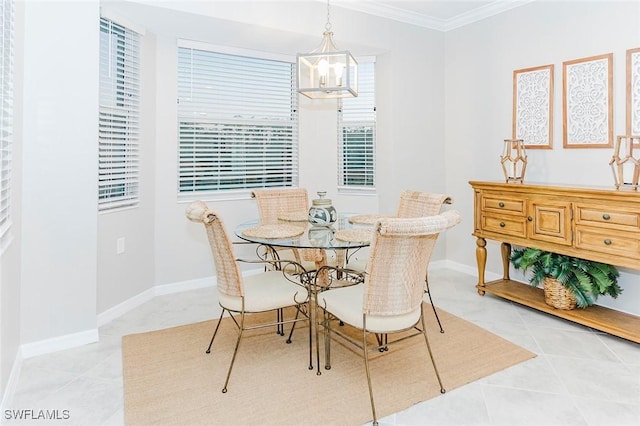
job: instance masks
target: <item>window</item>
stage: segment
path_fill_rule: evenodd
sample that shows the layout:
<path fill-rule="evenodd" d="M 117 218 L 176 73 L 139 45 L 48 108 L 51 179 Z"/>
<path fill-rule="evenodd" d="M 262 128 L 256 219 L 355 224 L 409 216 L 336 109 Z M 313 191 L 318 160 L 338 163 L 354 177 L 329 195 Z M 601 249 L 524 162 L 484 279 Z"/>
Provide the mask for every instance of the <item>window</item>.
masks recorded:
<path fill-rule="evenodd" d="M 12 162 L 13 122 L 13 58 L 14 54 L 13 45 L 14 30 L 13 25 L 13 9 L 14 5 L 12 0 L 2 0 L 0 4 L 0 47 L 1 51 L 0 90 L 0 207 L 0 242 L 2 247 L 5 248 L 10 238 L 11 220 L 11 184 Z"/>
<path fill-rule="evenodd" d="M 181 46 L 178 50 L 178 119 L 179 141 L 179 173 L 178 192 L 185 195 L 205 192 L 240 191 L 254 188 L 296 186 L 298 182 L 298 125 L 297 94 L 295 90 L 295 67 L 292 62 L 223 53 Z"/>
<path fill-rule="evenodd" d="M 339 133 L 338 144 L 338 151 L 339 170 L 338 185 L 342 187 L 357 188 L 368 188 L 373 189 L 375 185 L 375 141 L 376 129 L 375 84 L 375 62 L 365 62 L 358 65 L 358 97 L 342 99 L 342 105 L 339 110 L 338 119 L 338 129 Z"/>
<path fill-rule="evenodd" d="M 138 205 L 139 188 L 139 64 L 140 38 L 139 34 L 107 19 L 100 18 L 100 74 L 99 115 L 99 210 L 102 211 Z"/>

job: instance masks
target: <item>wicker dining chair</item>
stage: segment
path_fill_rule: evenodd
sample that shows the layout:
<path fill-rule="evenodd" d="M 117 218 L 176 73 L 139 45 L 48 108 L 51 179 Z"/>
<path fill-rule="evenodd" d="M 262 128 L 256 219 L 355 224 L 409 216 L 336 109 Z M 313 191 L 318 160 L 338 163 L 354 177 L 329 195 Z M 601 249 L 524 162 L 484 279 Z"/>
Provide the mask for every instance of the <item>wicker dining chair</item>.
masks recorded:
<path fill-rule="evenodd" d="M 281 327 L 285 324 L 306 321 L 310 324 L 308 307 L 309 295 L 308 289 L 297 282 L 281 268 L 243 277 L 234 254 L 232 242 L 229 238 L 221 218 L 201 201 L 195 201 L 186 208 L 186 215 L 189 220 L 204 224 L 213 256 L 216 272 L 216 283 L 219 303 L 222 309 L 221 314 L 206 352 L 210 352 L 225 312 L 231 317 L 238 330 L 238 334 L 233 355 L 231 360 L 222 392 L 226 393 L 231 373 L 244 331 L 276 325 Z M 283 316 L 278 315 L 276 322 L 264 323 L 249 326 L 245 324 L 246 314 L 281 310 L 293 306 L 296 310 L 295 319 L 285 320 Z M 311 342 L 312 334 L 309 326 L 309 369 L 313 369 L 312 362 Z M 239 315 L 239 321 L 233 314 Z"/>
<path fill-rule="evenodd" d="M 397 217 L 406 218 L 421 217 L 437 215 L 441 213 L 442 209 L 445 204 L 452 204 L 453 200 L 451 196 L 444 194 L 407 190 L 401 192 L 397 214 Z M 441 333 L 445 333 L 433 302 L 429 286 L 428 271 L 425 271 L 425 292 L 428 296 Z"/>
<path fill-rule="evenodd" d="M 367 340 L 369 334 L 386 335 L 414 329 L 418 331 L 411 336 L 423 335 L 440 388 L 441 394 L 445 392 L 428 339 L 423 311 L 424 273 L 428 266 L 438 235 L 462 221 L 458 211 L 451 210 L 435 216 L 412 218 L 383 218 L 376 224 L 363 283 L 326 290 L 318 294 L 317 306 L 323 310 L 323 319 L 321 324 L 324 328 L 325 342 L 326 369 L 331 369 L 330 350 L 331 335 L 336 334 L 353 342 L 351 338 L 332 325 L 338 322 L 345 323 L 363 331 L 361 340 L 358 344 L 363 352 L 374 425 L 378 424 L 369 364 L 368 349 L 371 344 Z M 395 343 L 387 341 L 381 343 L 379 339 L 375 345 L 379 350 Z M 395 341 L 404 340 L 408 336 L 403 336 Z"/>
<path fill-rule="evenodd" d="M 252 191 L 252 197 L 256 199 L 261 224 L 275 224 L 285 220 L 289 220 L 295 222 L 307 222 L 309 205 L 307 190 L 304 188 L 277 188 L 273 189 L 259 189 Z M 308 272 L 316 269 L 316 261 L 321 261 L 323 253 L 316 249 L 298 249 L 292 248 L 274 247 L 275 252 L 270 253 L 276 258 L 291 259 L 301 264 Z"/>
<path fill-rule="evenodd" d="M 452 204 L 453 200 L 451 196 L 444 194 L 425 192 L 410 190 L 405 190 L 400 194 L 397 212 L 395 217 L 402 218 L 412 218 L 432 216 L 440 214 L 444 205 Z M 425 283 L 424 290 L 427 294 L 430 302 L 441 333 L 445 333 L 435 308 L 429 286 L 428 275 L 428 271 L 425 271 Z M 357 270 L 366 270 L 366 260 L 362 261 L 353 261 L 348 264 L 350 268 Z"/>
<path fill-rule="evenodd" d="M 256 189 L 252 191 L 251 195 L 257 202 L 260 224 L 267 225 L 281 223 L 285 221 L 307 224 L 309 204 L 307 190 L 303 188 L 283 187 L 285 188 L 276 188 Z M 285 260 L 291 260 L 302 266 L 303 270 L 289 267 L 288 271 L 294 273 L 305 273 L 315 271 L 319 263 L 326 259 L 326 252 L 316 249 L 301 249 L 286 247 L 271 246 L 262 248 L 266 250 L 259 256 L 264 259 Z M 283 327 L 278 327 L 277 333 L 284 335 Z M 282 310 L 278 310 L 277 315 L 279 319 L 282 315 Z M 295 328 L 293 327 L 290 333 L 290 338 Z"/>
<path fill-rule="evenodd" d="M 452 204 L 453 200 L 450 195 L 409 190 L 404 190 L 400 195 L 397 213 L 397 217 L 407 218 L 431 216 L 440 214 L 443 205 L 448 204 Z"/>

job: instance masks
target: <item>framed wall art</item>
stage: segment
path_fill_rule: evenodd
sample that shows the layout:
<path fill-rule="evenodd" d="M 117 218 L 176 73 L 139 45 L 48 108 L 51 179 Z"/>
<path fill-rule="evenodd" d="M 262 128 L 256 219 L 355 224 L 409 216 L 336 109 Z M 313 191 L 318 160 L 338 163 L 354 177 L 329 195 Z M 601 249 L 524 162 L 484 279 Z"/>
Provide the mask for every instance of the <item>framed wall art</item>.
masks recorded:
<path fill-rule="evenodd" d="M 546 65 L 518 70 L 513 71 L 513 112 L 512 135 L 514 139 L 522 139 L 526 148 L 541 149 L 551 149 L 553 140 L 553 101 L 554 79 L 554 65 Z"/>
<path fill-rule="evenodd" d="M 563 62 L 563 148 L 608 148 L 613 147 L 613 95 L 612 91 L 613 81 L 613 53 Z"/>
<path fill-rule="evenodd" d="M 640 48 L 626 50 L 626 57 L 626 135 L 640 135 Z"/>

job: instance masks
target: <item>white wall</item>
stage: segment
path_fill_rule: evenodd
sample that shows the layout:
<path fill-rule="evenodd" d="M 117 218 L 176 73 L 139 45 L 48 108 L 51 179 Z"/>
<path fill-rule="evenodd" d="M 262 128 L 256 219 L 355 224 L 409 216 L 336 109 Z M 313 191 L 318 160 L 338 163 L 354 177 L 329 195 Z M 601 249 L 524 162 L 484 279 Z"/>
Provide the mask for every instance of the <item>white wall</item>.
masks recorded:
<path fill-rule="evenodd" d="M 442 175 L 444 168 L 442 141 L 444 134 L 442 105 L 444 91 L 442 82 L 443 34 L 349 11 L 331 14 L 337 41 L 341 46 L 358 48 L 360 56 L 381 53 L 377 68 L 379 81 L 394 80 L 389 84 L 383 83 L 378 89 L 378 103 L 385 106 L 378 112 L 379 188 L 378 195 L 369 196 L 337 193 L 337 103 L 333 101 L 312 101 L 300 96 L 300 186 L 307 188 L 312 199 L 318 190 L 326 190 L 338 210 L 355 212 L 396 211 L 398 193 L 405 188 L 444 191 Z M 320 42 L 327 6 L 317 2 L 285 2 L 187 3 L 209 17 L 185 14 L 183 10 L 191 10 L 183 4 L 161 4 L 177 8 L 169 11 L 142 7 L 138 4 L 109 3 L 111 10 L 145 27 L 147 36 L 155 37 L 155 62 L 142 64 L 156 70 L 155 111 L 155 158 L 142 157 L 142 162 L 152 161 L 155 165 L 154 188 L 154 243 L 140 248 L 154 253 L 155 265 L 153 274 L 155 285 L 178 283 L 210 277 L 214 272 L 203 228 L 185 220 L 184 211 L 189 200 L 178 200 L 176 186 L 177 167 L 176 84 L 176 39 L 183 38 L 223 46 L 288 54 L 293 61 L 298 50 L 312 50 Z M 239 223 L 257 217 L 257 207 L 247 194 L 238 198 L 204 199 L 209 205 L 220 213 L 230 231 Z M 98 307 L 108 309 L 101 297 L 109 297 L 110 303 L 130 297 L 119 285 L 109 283 L 116 275 L 102 281 L 102 273 L 99 280 L 104 291 L 99 293 Z M 107 253 L 113 252 L 116 238 L 125 234 L 116 234 L 116 223 L 127 219 L 116 212 L 110 220 L 115 224 L 99 234 Z M 125 267 L 118 275 L 141 276 L 140 266 L 133 263 Z M 253 255 L 253 249 L 239 247 L 239 255 Z M 412 148 L 415 134 L 421 135 L 419 147 Z M 100 257 L 100 271 L 107 271 L 106 262 Z M 396 154 L 404 164 L 397 167 L 393 161 Z M 274 41 L 293 40 L 297 47 Z M 246 22 L 252 15 L 259 25 Z M 417 41 L 422 48 L 417 50 L 410 40 Z M 219 17 L 242 20 L 240 23 Z M 386 199 L 388 204 L 380 203 L 379 199 Z M 358 21 L 358 26 L 345 24 Z M 435 258 L 444 257 L 443 250 Z"/>
<path fill-rule="evenodd" d="M 503 140 L 511 136 L 512 92 L 512 74 L 514 70 L 548 64 L 555 64 L 554 125 L 553 150 L 528 150 L 527 182 L 535 182 L 604 186 L 614 189 L 609 163 L 613 149 L 562 149 L 562 62 L 567 60 L 614 52 L 614 134 L 625 134 L 625 50 L 640 46 L 640 2 L 534 2 L 482 21 L 445 33 L 446 100 L 445 105 L 446 127 L 447 188 L 456 198 L 466 220 L 463 225 L 447 235 L 447 258 L 468 265 L 475 265 L 475 241 L 470 235 L 473 231 L 473 198 L 469 180 L 503 180 L 499 161 Z M 640 315 L 640 298 L 639 273 L 624 270 L 621 282 L 625 292 L 616 300 L 605 298 L 599 299 L 601 304 Z M 488 271 L 502 274 L 498 243 L 488 242 Z"/>
<path fill-rule="evenodd" d="M 22 170 L 22 273 L 20 306 L 21 316 L 21 341 L 23 345 L 48 339 L 77 334 L 96 337 L 97 172 L 98 74 L 99 69 L 98 35 L 99 3 L 87 0 L 82 2 L 25 2 L 24 41 L 23 61 L 24 69 L 24 91 L 15 95 L 23 98 L 23 137 L 21 141 L 23 153 Z"/>

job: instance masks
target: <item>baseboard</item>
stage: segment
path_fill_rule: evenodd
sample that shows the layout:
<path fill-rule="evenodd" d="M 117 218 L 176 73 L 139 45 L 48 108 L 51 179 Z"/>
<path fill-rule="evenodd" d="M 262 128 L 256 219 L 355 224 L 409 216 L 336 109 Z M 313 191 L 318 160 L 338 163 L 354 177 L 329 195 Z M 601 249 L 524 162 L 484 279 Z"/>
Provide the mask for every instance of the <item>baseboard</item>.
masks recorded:
<path fill-rule="evenodd" d="M 164 295 L 213 286 L 215 285 L 215 277 L 206 277 L 187 281 L 156 286 L 146 290 L 103 312 L 97 315 L 97 328 L 102 326 L 160 295 Z M 91 331 L 91 336 L 85 336 L 80 333 L 58 337 L 28 344 L 22 345 L 23 355 L 26 358 L 56 351 L 70 348 L 98 341 L 98 329 Z M 246 274 L 254 273 L 250 271 Z"/>
<path fill-rule="evenodd" d="M 207 287 L 215 286 L 215 276 L 186 281 L 156 286 L 144 291 L 101 313 L 97 317 L 97 325 L 100 327 L 121 316 L 143 304 L 151 300 L 158 295 L 164 295 L 186 291 Z"/>
<path fill-rule="evenodd" d="M 100 327 L 123 315 L 128 312 L 146 302 L 154 298 L 156 294 L 155 292 L 155 288 L 151 288 L 133 297 L 128 299 L 121 303 L 97 315 L 97 326 Z"/>
<path fill-rule="evenodd" d="M 439 270 L 444 269 L 447 267 L 446 260 L 441 260 L 437 261 L 430 261 L 428 268 L 430 270 Z"/>
<path fill-rule="evenodd" d="M 6 387 L 4 391 L 2 400 L 0 403 L 0 413 L 4 413 L 5 409 L 7 409 L 12 406 L 13 397 L 16 391 L 20 375 L 22 364 L 23 358 L 19 347 L 12 367 Z"/>
<path fill-rule="evenodd" d="M 97 326 L 100 327 L 106 324 L 159 295 L 164 295 L 215 286 L 215 276 L 174 283 L 159 285 L 147 290 L 97 315 Z M 26 359 L 35 356 L 71 348 L 98 341 L 98 329 L 62 336 L 22 345 L 22 358 Z M 477 269 L 463 264 L 446 260 L 430 262 L 430 269 L 434 270 L 450 268 L 471 275 L 477 275 Z M 242 272 L 246 276 L 253 275 L 262 271 L 262 269 L 250 269 Z M 500 275 L 486 272 L 486 280 L 500 279 Z"/>
<path fill-rule="evenodd" d="M 87 344 L 99 341 L 98 329 L 96 328 L 80 332 L 61 336 L 21 345 L 22 357 L 25 359 L 40 355 L 78 347 Z"/>
<path fill-rule="evenodd" d="M 430 262 L 429 268 L 430 270 L 449 269 L 455 270 L 472 276 L 478 276 L 478 271 L 476 267 L 474 267 L 449 260 L 442 260 Z M 496 280 L 502 278 L 500 274 L 485 271 L 485 281 L 491 281 Z"/>
<path fill-rule="evenodd" d="M 182 292 L 192 290 L 209 287 L 216 286 L 216 277 L 209 277 L 196 279 L 192 280 L 169 284 L 160 285 L 154 287 L 155 291 L 155 295 L 163 295 Z"/>

